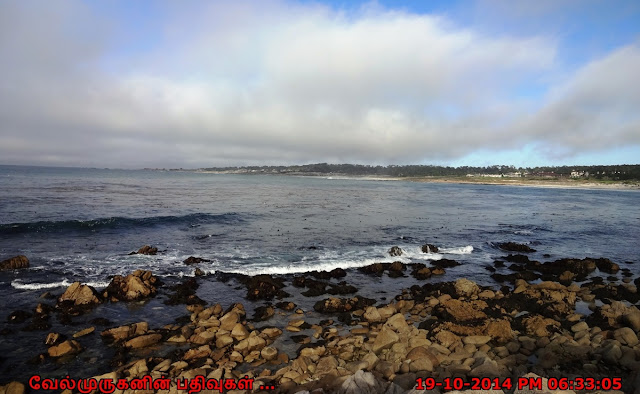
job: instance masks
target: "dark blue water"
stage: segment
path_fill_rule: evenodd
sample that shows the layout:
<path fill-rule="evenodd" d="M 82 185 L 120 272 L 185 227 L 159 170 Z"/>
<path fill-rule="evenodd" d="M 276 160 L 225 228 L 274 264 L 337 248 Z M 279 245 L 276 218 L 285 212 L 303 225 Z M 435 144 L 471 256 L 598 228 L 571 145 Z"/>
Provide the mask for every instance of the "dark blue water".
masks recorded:
<path fill-rule="evenodd" d="M 447 272 L 454 276 L 466 276 L 487 285 L 494 283 L 484 267 L 503 254 L 494 244 L 509 241 L 529 244 L 538 251 L 530 257 L 543 261 L 567 257 L 607 257 L 638 274 L 639 258 L 640 225 L 640 191 L 596 190 L 426 183 L 311 177 L 228 175 L 181 172 L 105 170 L 0 166 L 0 260 L 22 253 L 32 261 L 30 269 L 0 273 L 0 319 L 5 320 L 13 308 L 31 308 L 45 290 L 61 293 L 68 284 L 78 280 L 100 288 L 108 283 L 110 274 L 126 274 L 136 269 L 148 269 L 167 279 L 193 275 L 194 268 L 181 263 L 190 255 L 211 259 L 199 267 L 206 272 L 274 273 L 279 274 L 336 268 L 353 268 L 380 261 L 426 262 L 431 259 L 453 258 L 464 264 Z M 178 314 L 151 303 L 145 310 L 149 319 L 167 324 Z M 127 309 L 106 304 L 98 312 L 118 321 L 128 320 Z M 158 247 L 161 252 L 155 256 L 127 255 L 146 243 Z M 422 254 L 419 247 L 427 242 L 441 247 L 439 254 Z M 385 252 L 396 244 L 407 252 L 402 258 L 390 258 Z M 0 337 L 1 346 L 16 358 L 17 350 Z M 226 298 L 241 297 L 242 293 L 229 288 Z M 216 295 L 220 290 L 205 286 L 203 291 Z"/>

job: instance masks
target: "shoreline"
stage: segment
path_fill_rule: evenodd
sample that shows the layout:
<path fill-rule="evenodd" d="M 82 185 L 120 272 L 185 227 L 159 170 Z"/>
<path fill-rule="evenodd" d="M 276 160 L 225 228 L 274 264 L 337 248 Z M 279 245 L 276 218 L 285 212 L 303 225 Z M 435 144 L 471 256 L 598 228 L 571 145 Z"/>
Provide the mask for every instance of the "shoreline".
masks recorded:
<path fill-rule="evenodd" d="M 42 324 L 35 328 L 47 346 L 45 353 L 32 356 L 40 366 L 64 365 L 89 353 L 110 357 L 108 371 L 96 378 L 132 380 L 147 377 L 174 381 L 168 393 L 178 392 L 175 381 L 200 377 L 212 381 L 251 379 L 255 389 L 230 391 L 234 393 L 297 393 L 301 392 L 330 393 L 390 392 L 418 394 L 427 381 L 441 383 L 441 389 L 429 393 L 444 392 L 443 384 L 459 377 L 466 382 L 490 378 L 496 393 L 519 393 L 504 383 L 525 376 L 549 380 L 590 378 L 612 385 L 614 376 L 625 393 L 637 386 L 640 379 L 640 312 L 635 306 L 640 300 L 637 290 L 640 277 L 606 259 L 563 259 L 541 263 L 528 259 L 526 245 L 508 244 L 503 247 L 504 256 L 489 267 L 496 284 L 484 287 L 467 278 L 445 281 L 448 269 L 463 264 L 454 260 L 435 260 L 425 263 L 376 263 L 359 268 L 280 275 L 248 275 L 221 273 L 181 279 L 174 285 L 164 285 L 149 271 L 136 271 L 126 277 L 116 276 L 101 292 L 77 282 L 52 298 L 39 298 L 31 316 L 15 311 L 10 316 L 25 319 L 11 328 Z M 354 285 L 357 276 L 370 279 L 372 287 L 382 279 L 406 283 L 401 292 L 369 299 Z M 155 325 L 140 305 L 162 301 L 183 310 L 183 315 L 172 324 Z M 80 321 L 89 319 L 101 305 L 128 308 L 136 304 L 126 325 L 115 325 L 93 319 L 90 328 Z M 222 306 L 217 299 L 200 299 L 197 288 L 204 286 L 231 287 L 245 294 Z M 67 323 L 54 333 L 45 324 L 54 316 Z M 205 261 L 194 257 L 183 263 L 196 268 Z M 387 252 L 393 256 L 402 255 L 403 251 L 395 246 Z M 4 338 L 19 340 L 20 333 L 4 333 Z M 29 383 L 21 379 L 17 384 L 27 387 Z M 257 390 L 260 385 L 274 389 Z"/>
<path fill-rule="evenodd" d="M 258 173 L 236 172 L 208 171 L 188 171 L 202 174 L 229 175 L 270 176 L 286 176 L 343 180 L 382 181 L 401 181 L 427 183 L 465 184 L 492 185 L 568 189 L 603 190 L 640 190 L 640 181 L 633 181 L 629 182 L 619 181 L 604 181 L 590 180 L 554 179 L 503 178 L 481 177 L 405 177 L 335 174 L 313 173 Z"/>

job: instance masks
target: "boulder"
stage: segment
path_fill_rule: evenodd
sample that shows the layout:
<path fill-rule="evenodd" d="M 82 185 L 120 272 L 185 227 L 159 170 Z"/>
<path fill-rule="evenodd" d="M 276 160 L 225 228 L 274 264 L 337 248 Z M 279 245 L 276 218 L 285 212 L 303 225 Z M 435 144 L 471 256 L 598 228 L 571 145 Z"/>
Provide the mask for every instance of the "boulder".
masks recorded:
<path fill-rule="evenodd" d="M 470 297 L 479 293 L 480 289 L 476 283 L 465 278 L 457 279 L 454 284 L 457 295 L 463 297 Z"/>
<path fill-rule="evenodd" d="M 399 247 L 398 246 L 394 246 L 390 248 L 388 252 L 390 256 L 395 257 L 400 256 L 403 254 L 403 250 Z"/>
<path fill-rule="evenodd" d="M 204 262 L 209 262 L 211 261 L 203 258 L 202 258 L 191 256 L 186 259 L 182 262 L 186 265 L 191 265 L 198 264 Z"/>
<path fill-rule="evenodd" d="M 118 342 L 140 335 L 145 334 L 148 330 L 148 322 L 140 322 L 129 325 L 120 326 L 105 330 L 101 334 L 102 337 L 108 340 Z"/>
<path fill-rule="evenodd" d="M 522 324 L 524 325 L 526 333 L 532 336 L 543 337 L 547 337 L 560 328 L 560 322 L 549 318 L 546 318 L 540 315 L 532 315 L 534 316 L 529 316 L 522 319 Z"/>
<path fill-rule="evenodd" d="M 436 246 L 427 243 L 427 244 L 422 245 L 421 249 L 423 253 L 437 253 L 439 252 L 439 248 Z"/>
<path fill-rule="evenodd" d="M 88 306 L 98 304 L 101 302 L 98 292 L 91 286 L 81 284 L 80 282 L 73 282 L 58 299 L 58 306 Z"/>
<path fill-rule="evenodd" d="M 62 357 L 67 355 L 76 354 L 83 350 L 82 346 L 75 340 L 67 340 L 57 345 L 49 347 L 47 352 L 50 357 L 57 358 Z"/>
<path fill-rule="evenodd" d="M 139 248 L 137 252 L 132 252 L 128 254 L 132 255 L 136 254 L 149 255 L 156 255 L 158 251 L 158 249 L 149 245 L 145 245 L 140 248 Z"/>
<path fill-rule="evenodd" d="M 347 378 L 336 392 L 339 394 L 376 394 L 385 392 L 385 384 L 377 378 L 370 372 L 359 370 L 353 375 Z"/>
<path fill-rule="evenodd" d="M 527 253 L 532 252 L 536 252 L 536 250 L 524 244 L 520 244 L 513 242 L 505 242 L 507 243 L 502 243 L 498 244 L 498 247 L 503 250 L 507 251 L 518 252 L 523 252 Z"/>
<path fill-rule="evenodd" d="M 153 333 L 151 334 L 147 334 L 132 338 L 124 343 L 125 347 L 134 349 L 146 347 L 153 345 L 157 343 L 162 339 L 162 334 Z"/>
<path fill-rule="evenodd" d="M 115 302 L 120 301 L 132 301 L 144 299 L 153 296 L 157 293 L 157 289 L 156 285 L 158 281 L 151 271 L 138 270 L 124 277 L 120 275 L 115 276 L 103 293 L 103 297 L 110 299 Z"/>
<path fill-rule="evenodd" d="M 373 343 L 372 347 L 372 351 L 377 354 L 382 350 L 389 348 L 394 344 L 398 342 L 400 338 L 393 330 L 389 328 L 385 325 L 382 329 L 378 334 Z"/>
<path fill-rule="evenodd" d="M 4 386 L 0 386 L 0 393 L 3 394 L 24 394 L 25 392 L 25 387 L 23 383 L 17 381 L 13 381 Z"/>
<path fill-rule="evenodd" d="M 23 255 L 19 255 L 14 257 L 4 260 L 0 263 L 0 271 L 27 268 L 29 267 L 29 261 L 27 257 Z"/>

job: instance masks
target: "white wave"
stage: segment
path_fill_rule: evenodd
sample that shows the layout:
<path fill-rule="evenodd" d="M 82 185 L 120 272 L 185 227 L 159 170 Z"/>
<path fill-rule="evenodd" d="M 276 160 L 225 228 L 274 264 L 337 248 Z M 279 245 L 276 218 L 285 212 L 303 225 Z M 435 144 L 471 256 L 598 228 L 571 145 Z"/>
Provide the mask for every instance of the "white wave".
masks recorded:
<path fill-rule="evenodd" d="M 45 283 L 22 283 L 21 281 L 17 280 L 12 281 L 11 284 L 15 289 L 26 290 L 32 290 L 49 289 L 62 287 L 66 287 L 70 286 L 74 282 L 71 282 L 65 278 L 61 281 L 57 282 Z M 87 282 L 82 284 L 85 284 L 97 288 L 103 288 L 108 286 L 110 282 Z"/>
<path fill-rule="evenodd" d="M 34 290 L 55 288 L 62 287 L 68 287 L 73 282 L 69 282 L 66 278 L 60 282 L 44 283 L 23 283 L 19 280 L 15 280 L 11 282 L 12 287 L 23 290 Z"/>
<path fill-rule="evenodd" d="M 276 275 L 293 274 L 306 273 L 312 271 L 330 271 L 337 268 L 347 269 L 363 267 L 372 264 L 382 262 L 389 262 L 390 259 L 368 258 L 369 259 L 357 260 L 347 260 L 320 262 L 313 264 L 292 264 L 268 267 L 250 267 L 239 269 L 224 270 L 225 272 L 242 274 L 247 275 L 254 275 L 267 274 Z"/>
<path fill-rule="evenodd" d="M 473 246 L 469 245 L 467 246 L 455 248 L 441 248 L 438 253 L 449 254 L 462 254 L 460 255 L 467 254 L 471 254 L 474 250 Z"/>
<path fill-rule="evenodd" d="M 514 231 L 514 234 L 519 235 L 532 235 L 533 233 L 533 231 L 529 230 L 517 230 L 519 231 Z"/>

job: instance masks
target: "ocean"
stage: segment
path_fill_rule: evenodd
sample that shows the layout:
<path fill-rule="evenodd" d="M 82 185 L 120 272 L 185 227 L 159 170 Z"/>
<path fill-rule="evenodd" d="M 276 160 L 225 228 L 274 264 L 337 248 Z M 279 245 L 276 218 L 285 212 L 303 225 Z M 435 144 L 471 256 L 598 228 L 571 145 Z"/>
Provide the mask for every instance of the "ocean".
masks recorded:
<path fill-rule="evenodd" d="M 377 262 L 427 263 L 444 258 L 458 260 L 462 265 L 447 270 L 447 275 L 434 281 L 467 277 L 483 285 L 499 286 L 485 267 L 506 254 L 496 244 L 511 241 L 529 245 L 536 250 L 529 258 L 545 262 L 563 258 L 606 257 L 638 275 L 640 270 L 640 191 L 430 183 L 352 178 L 214 174 L 193 172 L 0 166 L 0 260 L 24 253 L 32 263 L 29 269 L 0 272 L 0 327 L 13 332 L 0 336 L 0 375 L 10 378 L 23 378 L 35 372 L 56 376 L 80 371 L 87 376 L 108 371 L 108 348 L 100 348 L 100 338 L 86 339 L 102 351 L 86 352 L 76 362 L 29 365 L 27 360 L 46 349 L 44 338 L 48 332 L 23 332 L 6 320 L 13 310 L 32 310 L 46 291 L 58 295 L 75 280 L 103 289 L 114 274 L 126 275 L 137 269 L 150 270 L 169 284 L 194 276 L 194 268 L 181 262 L 191 255 L 211 260 L 197 266 L 206 273 L 197 294 L 210 303 L 244 302 L 248 310 L 262 303 L 246 302 L 242 288 L 216 280 L 215 272 L 282 275 L 337 268 L 353 269 Z M 146 320 L 152 325 L 168 324 L 185 314 L 184 306 L 164 306 L 161 295 L 146 303 L 103 304 L 87 316 L 78 317 L 71 328 L 53 319 L 51 331 L 70 331 L 82 329 L 96 316 L 108 318 L 114 325 Z M 387 301 L 408 283 L 390 278 L 373 279 L 355 274 L 351 279 L 364 295 Z M 160 249 L 156 256 L 128 255 L 147 243 Z M 294 294 L 296 304 L 308 307 L 316 300 Z M 422 253 L 421 246 L 426 243 L 440 247 L 439 253 Z M 397 245 L 406 253 L 392 258 L 386 251 Z"/>

